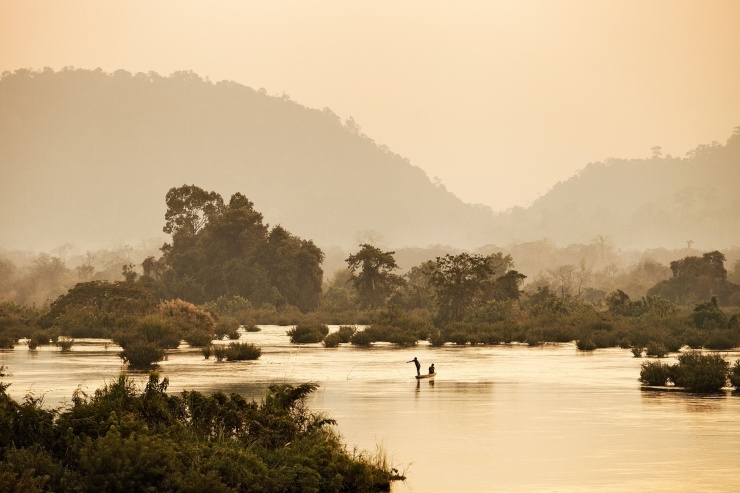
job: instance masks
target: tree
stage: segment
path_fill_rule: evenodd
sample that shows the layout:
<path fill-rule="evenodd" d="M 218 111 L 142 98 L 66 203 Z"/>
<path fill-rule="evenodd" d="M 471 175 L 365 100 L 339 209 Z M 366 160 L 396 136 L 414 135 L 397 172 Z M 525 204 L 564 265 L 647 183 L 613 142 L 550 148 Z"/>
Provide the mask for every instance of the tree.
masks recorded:
<path fill-rule="evenodd" d="M 361 305 L 370 308 L 376 308 L 383 305 L 396 287 L 403 284 L 403 278 L 391 272 L 399 268 L 394 258 L 395 251 L 383 252 L 378 248 L 368 244 L 361 244 L 360 249 L 357 253 L 349 256 L 346 261 L 352 274 L 352 282 L 358 294 L 358 298 Z"/>
<path fill-rule="evenodd" d="M 178 188 L 171 188 L 166 195 L 167 211 L 165 215 L 166 223 L 162 230 L 166 233 L 173 234 L 182 231 L 192 235 L 196 234 L 207 222 L 209 218 L 221 212 L 224 207 L 223 199 L 215 192 L 207 192 L 194 185 L 184 185 Z"/>
<path fill-rule="evenodd" d="M 648 295 L 657 295 L 679 304 L 689 304 L 716 297 L 718 302 L 727 303 L 733 296 L 740 292 L 740 287 L 727 280 L 727 272 L 724 267 L 725 255 L 718 251 L 704 253 L 701 257 L 693 256 L 688 256 L 670 263 L 670 268 L 672 272 L 672 277 L 655 285 L 648 291 Z"/>
<path fill-rule="evenodd" d="M 468 308 L 472 307 L 476 301 L 480 299 L 490 278 L 494 271 L 490 257 L 463 253 L 458 255 L 452 255 L 448 254 L 443 257 L 436 257 L 435 268 L 431 273 L 431 282 L 435 289 L 440 319 L 447 321 L 462 321 Z"/>
<path fill-rule="evenodd" d="M 318 307 L 321 290 L 323 252 L 311 242 L 298 238 L 280 226 L 270 229 L 263 221 L 263 215 L 254 209 L 254 203 L 240 193 L 233 194 L 226 206 L 216 192 L 206 192 L 194 186 L 171 189 L 167 196 L 166 230 L 173 229 L 172 243 L 163 245 L 163 264 L 151 258 L 145 260 L 144 271 L 148 282 L 160 280 L 165 297 L 178 298 L 198 304 L 224 296 L 238 296 L 248 299 L 255 307 L 267 302 L 273 305 L 292 304 L 305 312 Z"/>

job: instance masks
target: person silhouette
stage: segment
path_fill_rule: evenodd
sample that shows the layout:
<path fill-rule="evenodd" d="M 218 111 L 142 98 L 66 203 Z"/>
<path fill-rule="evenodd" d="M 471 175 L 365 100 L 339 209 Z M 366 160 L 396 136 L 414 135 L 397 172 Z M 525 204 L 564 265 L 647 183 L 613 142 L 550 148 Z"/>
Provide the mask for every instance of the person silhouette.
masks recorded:
<path fill-rule="evenodd" d="M 435 372 L 435 366 L 433 363 L 429 368 L 429 374 L 434 374 Z"/>
<path fill-rule="evenodd" d="M 407 363 L 412 362 L 414 362 L 416 367 L 417 372 L 417 376 L 420 376 L 420 367 L 421 367 L 420 363 L 416 357 L 409 361 L 407 361 Z"/>

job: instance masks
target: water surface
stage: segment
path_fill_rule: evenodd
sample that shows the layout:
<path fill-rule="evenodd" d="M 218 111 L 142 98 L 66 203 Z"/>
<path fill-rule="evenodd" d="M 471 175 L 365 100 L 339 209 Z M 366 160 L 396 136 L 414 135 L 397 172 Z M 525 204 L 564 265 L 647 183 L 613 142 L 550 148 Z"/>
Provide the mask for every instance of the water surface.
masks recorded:
<path fill-rule="evenodd" d="M 435 347 L 424 344 L 402 350 L 384 344 L 365 349 L 346 345 L 327 349 L 319 345 L 291 345 L 282 326 L 262 326 L 262 332 L 242 334 L 242 339 L 260 345 L 264 351 L 259 361 L 222 363 L 204 359 L 199 350 L 180 347 L 159 365 L 161 374 L 170 379 L 170 391 L 191 390 L 237 392 L 259 401 L 269 384 L 315 382 L 321 386 L 310 400 L 311 407 L 336 419 L 347 446 L 375 453 L 379 448 L 387 453 L 389 460 L 409 478 L 393 485 L 393 492 L 515 492 L 740 491 L 740 396 L 728 390 L 708 396 L 669 390 L 644 389 L 637 380 L 642 359 L 633 358 L 629 350 L 606 349 L 588 353 L 578 352 L 572 343 L 534 348 L 525 346 Z M 122 368 L 117 345 L 99 340 L 78 340 L 68 354 L 48 346 L 30 352 L 24 344 L 0 353 L 0 365 L 6 365 L 10 374 L 2 379 L 13 384 L 8 391 L 18 400 L 28 392 L 44 396 L 45 405 L 56 406 L 69 402 L 76 388 L 89 393 L 118 375 Z M 434 362 L 438 373 L 436 380 L 416 382 L 414 365 L 406 361 L 418 356 L 423 370 Z M 729 362 L 740 358 L 740 352 L 725 353 Z"/>

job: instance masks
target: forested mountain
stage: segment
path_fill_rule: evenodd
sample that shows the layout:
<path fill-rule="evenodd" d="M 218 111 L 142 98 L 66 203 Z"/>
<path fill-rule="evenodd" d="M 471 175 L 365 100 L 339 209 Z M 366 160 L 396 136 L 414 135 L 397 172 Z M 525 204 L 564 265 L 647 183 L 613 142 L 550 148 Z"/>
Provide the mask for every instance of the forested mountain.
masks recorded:
<path fill-rule="evenodd" d="M 682 158 L 663 156 L 656 147 L 652 158 L 627 160 L 613 159 L 591 164 L 569 179 L 556 185 L 526 209 L 518 208 L 496 215 L 493 241 L 502 245 L 513 240 L 530 241 L 547 237 L 561 244 L 590 243 L 598 236 L 619 246 L 632 248 L 697 246 L 705 249 L 740 245 L 740 126 L 725 144 L 701 145 Z"/>
<path fill-rule="evenodd" d="M 422 169 L 366 136 L 351 118 L 343 122 L 330 109 L 318 110 L 232 82 L 212 82 L 188 71 L 165 77 L 154 74 L 66 69 L 57 72 L 50 69 L 36 72 L 22 69 L 0 78 L 0 207 L 5 213 L 0 224 L 0 248 L 50 249 L 68 242 L 87 249 L 156 238 L 145 245 L 161 245 L 166 191 L 188 183 L 228 196 L 239 190 L 263 213 L 266 223 L 278 225 L 325 248 L 336 245 L 349 252 L 366 240 L 360 233 L 369 232 L 393 248 L 435 245 L 466 249 L 548 239 L 558 244 L 592 243 L 596 237 L 619 247 L 687 247 L 716 249 L 740 244 L 740 133 L 736 132 L 726 143 L 700 146 L 683 158 L 664 156 L 656 148 L 653 158 L 632 160 L 614 159 L 590 164 L 570 179 L 557 184 L 530 207 L 495 213 L 483 206 L 466 204 L 444 188 L 431 182 Z"/>
<path fill-rule="evenodd" d="M 238 190 L 251 199 L 270 225 L 280 224 L 296 234 L 322 245 L 356 246 L 358 233 L 373 230 L 393 245 L 423 245 L 439 243 L 471 247 L 483 243 L 493 216 L 488 208 L 466 204 L 443 188 L 432 183 L 421 169 L 364 135 L 352 118 L 343 123 L 333 111 L 306 108 L 284 96 L 276 97 L 233 82 L 211 82 L 187 71 L 164 77 L 154 74 L 66 69 L 57 72 L 50 69 L 38 72 L 23 70 L 4 74 L 0 82 L 0 207 L 3 211 L 0 247 L 48 249 L 68 242 L 79 245 L 97 245 L 162 236 L 166 192 L 172 187 L 191 184 L 229 196 Z"/>

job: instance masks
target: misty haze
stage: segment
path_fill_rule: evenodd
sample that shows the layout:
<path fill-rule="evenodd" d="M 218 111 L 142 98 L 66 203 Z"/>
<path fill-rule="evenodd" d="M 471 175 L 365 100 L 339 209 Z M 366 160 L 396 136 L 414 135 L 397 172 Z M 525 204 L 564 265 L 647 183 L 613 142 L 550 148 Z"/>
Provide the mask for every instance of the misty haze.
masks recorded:
<path fill-rule="evenodd" d="M 740 443 L 740 139 L 738 3 L 703 3 L 474 2 L 467 6 L 378 4 L 372 7 L 340 2 L 206 6 L 188 2 L 116 6 L 108 2 L 61 5 L 34 0 L 0 5 L 0 352 L 0 479 L 11 491 L 359 491 L 427 492 L 548 491 L 738 491 L 740 470 L 734 457 Z"/>

